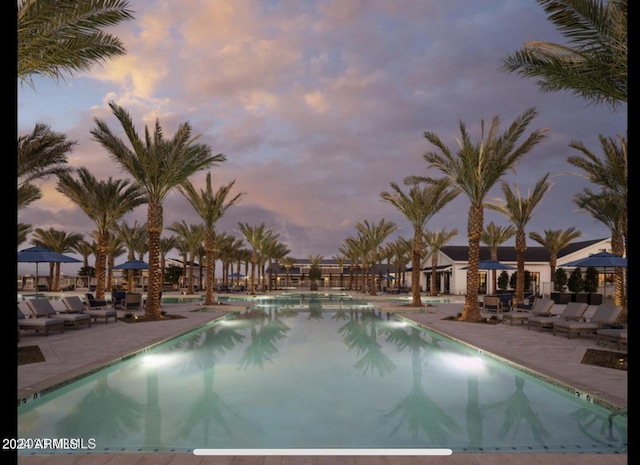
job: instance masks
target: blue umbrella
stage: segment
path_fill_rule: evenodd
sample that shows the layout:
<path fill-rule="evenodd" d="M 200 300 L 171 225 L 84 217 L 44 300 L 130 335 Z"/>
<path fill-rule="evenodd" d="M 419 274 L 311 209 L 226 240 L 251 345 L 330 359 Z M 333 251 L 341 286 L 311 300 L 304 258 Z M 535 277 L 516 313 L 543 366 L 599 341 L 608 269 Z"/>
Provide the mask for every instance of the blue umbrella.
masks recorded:
<path fill-rule="evenodd" d="M 242 278 L 246 276 L 240 273 L 235 272 L 233 273 L 232 273 L 228 276 L 235 278 Z"/>
<path fill-rule="evenodd" d="M 627 267 L 627 259 L 615 254 L 606 252 L 593 254 L 585 258 L 566 263 L 562 267 L 578 268 L 579 267 L 613 268 L 620 267 Z"/>
<path fill-rule="evenodd" d="M 487 259 L 485 260 L 480 260 L 479 262 L 478 269 L 483 270 L 512 270 L 517 269 L 510 265 L 505 264 L 495 260 Z M 468 269 L 469 266 L 461 268 L 464 269 Z"/>
<path fill-rule="evenodd" d="M 81 262 L 81 260 L 59 253 L 47 248 L 35 246 L 30 248 L 24 249 L 18 252 L 17 257 L 17 262 L 28 263 L 35 263 L 36 265 L 35 281 L 36 289 L 36 297 L 38 294 L 38 264 L 42 262 L 49 263 L 66 263 Z"/>
<path fill-rule="evenodd" d="M 123 263 L 119 265 L 112 267 L 112 270 L 137 270 L 148 269 L 149 265 L 145 262 L 137 259 L 135 260 L 130 260 Z"/>
<path fill-rule="evenodd" d="M 607 274 L 607 268 L 620 268 L 627 267 L 627 259 L 615 254 L 611 253 L 605 251 L 591 255 L 585 258 L 569 262 L 560 267 L 579 268 L 583 267 L 587 268 L 591 267 L 598 268 L 603 268 L 603 273 Z M 604 297 L 606 300 L 606 285 L 605 283 L 604 292 Z"/>

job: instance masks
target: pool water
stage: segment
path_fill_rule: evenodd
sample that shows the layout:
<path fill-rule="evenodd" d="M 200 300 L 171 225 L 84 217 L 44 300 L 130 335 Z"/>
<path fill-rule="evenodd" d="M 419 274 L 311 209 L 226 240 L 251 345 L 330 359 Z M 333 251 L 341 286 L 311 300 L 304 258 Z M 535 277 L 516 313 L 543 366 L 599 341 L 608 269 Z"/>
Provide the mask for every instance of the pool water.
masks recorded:
<path fill-rule="evenodd" d="M 302 310 L 282 305 L 257 306 L 214 322 L 77 381 L 18 407 L 18 438 L 78 438 L 96 445 L 90 452 L 191 452 L 195 449 L 384 448 L 449 448 L 456 452 L 546 452 L 627 453 L 627 418 L 615 415 L 609 428 L 609 411 L 474 350 L 418 326 L 396 320 L 370 307 L 348 306 L 330 311 L 315 300 Z M 31 451 L 27 453 L 59 453 L 53 450 Z"/>

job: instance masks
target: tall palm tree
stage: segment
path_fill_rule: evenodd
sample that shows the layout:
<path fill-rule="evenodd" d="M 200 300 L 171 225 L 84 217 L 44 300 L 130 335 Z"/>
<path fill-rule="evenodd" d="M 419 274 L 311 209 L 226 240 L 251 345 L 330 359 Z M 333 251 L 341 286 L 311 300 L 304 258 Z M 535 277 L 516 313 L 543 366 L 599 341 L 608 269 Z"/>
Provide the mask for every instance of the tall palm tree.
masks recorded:
<path fill-rule="evenodd" d="M 513 170 L 517 161 L 536 146 L 546 134 L 546 129 L 535 130 L 520 144 L 519 140 L 538 112 L 534 108 L 530 108 L 516 118 L 503 135 L 498 134 L 500 127 L 500 120 L 498 116 L 494 116 L 486 134 L 484 120 L 480 123 L 484 141 L 473 143 L 467 131 L 465 122 L 460 121 L 459 125 L 461 134 L 458 151 L 454 154 L 434 132 L 425 132 L 424 137 L 441 152 L 429 152 L 423 155 L 430 167 L 438 169 L 465 193 L 471 203 L 468 215 L 469 266 L 467 272 L 467 287 L 464 307 L 461 317 L 462 321 L 477 321 L 481 319 L 478 303 L 479 265 L 480 240 L 484 226 L 484 202 L 489 191 L 508 170 Z M 411 176 L 405 179 L 405 183 L 413 183 L 422 181 L 429 178 Z"/>
<path fill-rule="evenodd" d="M 612 253 L 622 256 L 626 254 L 626 246 L 625 235 L 627 232 L 627 206 L 621 204 L 620 199 L 606 194 L 594 193 L 586 188 L 584 192 L 575 196 L 574 201 L 580 209 L 590 213 L 594 218 L 607 226 L 611 233 L 611 241 Z M 628 301 L 624 291 L 624 270 L 621 268 L 614 268 L 614 303 L 624 308 L 618 320 L 626 322 L 627 314 Z"/>
<path fill-rule="evenodd" d="M 383 218 L 377 223 L 365 220 L 356 224 L 356 229 L 359 235 L 362 248 L 363 257 L 367 263 L 363 263 L 363 276 L 366 276 L 368 272 L 368 265 L 371 265 L 372 276 L 371 279 L 371 285 L 369 291 L 370 295 L 376 296 L 375 276 L 373 274 L 373 266 L 376 262 L 379 249 L 389 235 L 398 229 L 398 225 Z M 366 286 L 366 277 L 363 286 Z"/>
<path fill-rule="evenodd" d="M 164 279 L 166 263 L 166 257 L 170 250 L 174 249 L 177 245 L 177 236 L 170 236 L 166 237 L 160 237 L 160 266 L 162 274 L 161 275 L 161 289 L 164 289 Z"/>
<path fill-rule="evenodd" d="M 493 260 L 498 261 L 498 247 L 516 234 L 516 229 L 512 224 L 505 227 L 498 226 L 492 221 L 487 225 L 483 231 L 480 241 L 488 246 L 490 253 L 490 258 Z M 497 270 L 492 270 L 492 289 L 497 289 L 496 282 L 497 282 L 496 275 Z"/>
<path fill-rule="evenodd" d="M 579 151 L 581 155 L 574 155 L 567 158 L 567 162 L 585 171 L 581 175 L 595 184 L 601 187 L 601 191 L 596 193 L 587 188 L 573 200 L 581 209 L 589 213 L 597 220 L 608 226 L 611 232 L 612 252 L 622 256 L 627 254 L 628 238 L 628 153 L 626 136 L 606 137 L 600 135 L 599 140 L 604 155 L 601 159 L 579 141 L 573 141 L 569 146 Z M 626 321 L 627 309 L 627 301 L 624 290 L 624 270 L 617 267 L 614 271 L 614 298 L 617 305 L 623 306 L 623 312 L 620 319 Z"/>
<path fill-rule="evenodd" d="M 286 277 L 285 276 L 286 287 L 290 287 L 290 271 L 295 262 L 295 258 L 290 256 L 285 256 L 282 262 L 284 267 L 285 267 Z"/>
<path fill-rule="evenodd" d="M 610 201 L 619 205 L 623 229 L 622 232 L 626 249 L 628 232 L 627 231 L 628 215 L 627 211 L 628 203 L 628 161 L 627 138 L 622 136 L 608 137 L 600 135 L 599 139 L 604 157 L 601 158 L 587 148 L 582 142 L 572 141 L 570 146 L 581 154 L 569 156 L 566 160 L 574 166 L 581 169 L 584 173 L 574 173 L 587 179 L 603 189 L 599 195 L 611 197 Z"/>
<path fill-rule="evenodd" d="M 555 230 L 549 229 L 544 229 L 544 235 L 534 231 L 529 233 L 529 237 L 540 244 L 548 251 L 550 256 L 549 260 L 550 266 L 551 290 L 555 289 L 553 285 L 557 263 L 557 259 L 559 251 L 566 247 L 574 240 L 582 236 L 582 233 L 574 227 L 569 228 L 564 230 L 560 229 Z"/>
<path fill-rule="evenodd" d="M 177 221 L 171 224 L 167 229 L 175 233 L 183 243 L 185 247 L 184 251 L 187 256 L 188 288 L 187 292 L 190 294 L 194 294 L 194 276 L 195 254 L 198 247 L 204 241 L 205 235 L 205 227 L 201 224 L 188 224 L 183 220 L 179 222 Z"/>
<path fill-rule="evenodd" d="M 122 22 L 133 18 L 133 13 L 127 0 L 19 0 L 17 14 L 17 33 L 18 49 L 17 74 L 21 81 L 30 80 L 32 75 L 40 75 L 56 79 L 61 78 L 64 72 L 72 73 L 89 70 L 93 65 L 125 54 L 125 48 L 119 39 L 105 30 Z"/>
<path fill-rule="evenodd" d="M 272 289 L 272 283 L 275 283 L 276 289 L 279 287 L 278 282 L 278 271 L 281 263 L 291 251 L 284 243 L 280 242 L 276 242 L 274 246 L 270 252 L 270 258 L 273 259 L 273 266 L 270 266 L 269 291 L 273 290 Z M 271 273 L 275 274 L 272 280 Z"/>
<path fill-rule="evenodd" d="M 68 173 L 60 174 L 56 189 L 72 201 L 95 223 L 97 236 L 96 277 L 96 299 L 103 299 L 105 290 L 106 262 L 110 231 L 120 218 L 124 215 L 145 202 L 142 190 L 137 184 L 132 184 L 124 180 L 115 180 L 110 177 L 106 180 L 99 180 L 86 168 L 82 167 L 75 170 L 78 180 Z"/>
<path fill-rule="evenodd" d="M 428 184 L 424 189 L 417 185 L 411 186 L 407 194 L 395 183 L 391 183 L 393 192 L 384 191 L 380 194 L 383 200 L 391 204 L 404 215 L 413 227 L 412 279 L 412 306 L 422 306 L 420 283 L 420 273 L 422 261 L 422 242 L 424 229 L 428 221 L 447 204 L 458 196 L 460 189 L 452 186 L 451 179 L 443 178 Z"/>
<path fill-rule="evenodd" d="M 255 277 L 256 271 L 256 267 L 260 258 L 261 251 L 266 241 L 271 237 L 277 238 L 279 235 L 273 235 L 272 228 L 267 228 L 264 222 L 256 226 L 245 223 L 239 223 L 240 230 L 251 249 L 250 261 L 251 265 L 250 282 L 250 295 L 256 295 L 256 281 Z"/>
<path fill-rule="evenodd" d="M 442 248 L 454 237 L 458 235 L 458 232 L 456 228 L 449 231 L 444 228 L 438 231 L 425 231 L 424 234 L 425 242 L 429 249 L 429 254 L 431 257 L 431 290 L 430 295 L 433 296 L 439 295 L 436 288 L 437 277 L 438 255 Z"/>
<path fill-rule="evenodd" d="M 523 48 L 503 60 L 503 69 L 528 78 L 536 78 L 539 88 L 544 92 L 567 91 L 577 96 L 596 103 L 605 103 L 616 109 L 622 101 L 627 103 L 627 0 L 537 0 L 547 14 L 548 18 L 569 42 L 569 46 L 540 41 L 530 41 L 525 43 Z"/>
<path fill-rule="evenodd" d="M 68 140 L 65 134 L 53 131 L 48 125 L 37 123 L 31 133 L 19 137 L 17 144 L 17 162 L 18 190 L 17 197 L 18 209 L 23 208 L 42 197 L 42 192 L 35 182 L 48 179 L 54 176 L 70 171 L 71 167 L 67 163 L 67 157 L 72 151 L 77 142 Z"/>
<path fill-rule="evenodd" d="M 525 268 L 526 234 L 525 229 L 527 224 L 531 219 L 533 215 L 533 211 L 553 185 L 548 180 L 549 176 L 548 172 L 537 182 L 533 190 L 529 192 L 527 197 L 523 198 L 519 188 L 516 184 L 513 191 L 507 182 L 502 182 L 502 190 L 505 198 L 494 203 L 488 203 L 487 208 L 497 211 L 503 214 L 512 222 L 516 229 L 515 242 L 515 248 L 517 259 L 517 272 L 516 287 L 514 297 L 514 304 L 524 301 Z"/>
<path fill-rule="evenodd" d="M 145 138 L 141 139 L 128 112 L 114 102 L 110 102 L 109 106 L 122 127 L 132 148 L 127 147 L 126 143 L 114 134 L 107 124 L 99 119 L 95 119 L 96 127 L 90 131 L 94 139 L 100 143 L 109 153 L 112 159 L 134 178 L 145 193 L 148 205 L 147 224 L 149 240 L 149 289 L 145 311 L 145 319 L 160 319 L 160 282 L 162 272 L 159 265 L 160 238 L 163 228 L 163 201 L 174 188 L 183 184 L 192 174 L 209 168 L 211 164 L 226 161 L 226 157 L 222 154 L 212 155 L 209 146 L 196 143 L 198 137 L 192 137 L 192 130 L 189 123 L 180 124 L 173 138 L 167 140 L 157 119 L 152 132 L 145 126 Z"/>
<path fill-rule="evenodd" d="M 68 253 L 74 251 L 74 246 L 83 239 L 83 235 L 79 233 L 68 233 L 51 228 L 47 230 L 37 227 L 34 231 L 34 237 L 31 242 L 33 245 L 47 248 L 62 254 Z M 50 271 L 49 276 L 49 283 L 51 291 L 60 291 L 60 286 L 61 264 L 59 262 L 49 264 Z"/>
<path fill-rule="evenodd" d="M 134 260 L 136 257 L 135 252 L 140 249 L 141 245 L 146 245 L 147 241 L 147 230 L 145 225 L 139 225 L 136 220 L 133 225 L 129 225 L 127 221 L 123 219 L 123 221 L 114 225 L 113 230 L 114 234 L 120 239 L 127 249 L 127 260 Z M 134 275 L 136 270 L 125 270 L 127 277 L 127 292 L 133 292 L 134 286 Z"/>
<path fill-rule="evenodd" d="M 197 190 L 191 182 L 185 181 L 178 189 L 186 198 L 203 221 L 204 228 L 205 232 L 204 243 L 206 266 L 207 271 L 206 276 L 206 284 L 205 305 L 214 305 L 214 279 L 215 259 L 218 251 L 216 242 L 215 227 L 216 223 L 226 212 L 230 207 L 238 203 L 244 194 L 240 192 L 231 197 L 230 192 L 235 183 L 235 180 L 223 186 L 219 187 L 215 193 L 213 190 L 211 180 L 211 172 L 207 172 L 204 189 Z"/>

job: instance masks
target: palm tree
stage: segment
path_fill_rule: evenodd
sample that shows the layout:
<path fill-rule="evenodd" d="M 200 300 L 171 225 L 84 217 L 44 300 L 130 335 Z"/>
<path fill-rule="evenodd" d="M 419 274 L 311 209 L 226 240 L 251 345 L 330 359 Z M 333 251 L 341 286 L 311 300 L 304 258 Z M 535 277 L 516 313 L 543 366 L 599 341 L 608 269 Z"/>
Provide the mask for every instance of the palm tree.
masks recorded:
<path fill-rule="evenodd" d="M 121 125 L 131 146 L 127 147 L 126 143 L 115 135 L 104 121 L 95 118 L 96 127 L 91 131 L 92 137 L 103 146 L 117 163 L 135 179 L 145 193 L 148 205 L 147 224 L 149 240 L 149 291 L 145 308 L 145 319 L 160 319 L 160 283 L 162 272 L 159 265 L 160 238 L 163 228 L 163 201 L 174 188 L 183 184 L 192 174 L 208 168 L 211 164 L 226 161 L 226 156 L 221 154 L 211 155 L 211 150 L 206 144 L 196 144 L 198 137 L 192 137 L 192 130 L 189 123 L 181 123 L 172 139 L 166 139 L 158 119 L 152 132 L 145 126 L 145 138 L 141 139 L 135 128 L 130 115 L 125 109 L 110 101 L 109 106 Z"/>
<path fill-rule="evenodd" d="M 120 239 L 127 249 L 127 260 L 133 260 L 136 258 L 135 253 L 136 250 L 140 249 L 141 244 L 146 245 L 147 241 L 147 230 L 145 225 L 139 225 L 136 220 L 132 226 L 130 226 L 125 219 L 124 221 L 114 224 L 113 231 Z M 126 270 L 127 276 L 127 292 L 133 292 L 134 286 L 134 270 Z"/>
<path fill-rule="evenodd" d="M 216 241 L 215 228 L 216 223 L 226 212 L 229 208 L 239 202 L 244 193 L 238 193 L 228 199 L 231 190 L 235 184 L 235 180 L 221 187 L 214 193 L 211 181 L 211 172 L 208 172 L 205 180 L 205 188 L 198 191 L 191 182 L 187 181 L 182 184 L 178 189 L 185 196 L 202 220 L 205 232 L 204 243 L 205 256 L 207 273 L 206 274 L 206 282 L 205 305 L 214 305 L 214 274 L 216 254 L 218 253 Z"/>
<path fill-rule="evenodd" d="M 383 218 L 377 223 L 374 222 L 370 223 L 366 220 L 359 222 L 356 226 L 360 239 L 363 262 L 363 277 L 368 274 L 368 265 L 371 264 L 372 277 L 371 278 L 370 295 L 376 296 L 375 276 L 373 274 L 373 266 L 376 262 L 379 249 L 388 236 L 397 230 L 398 226 L 394 223 L 386 220 Z M 367 279 L 366 278 L 362 286 L 366 286 Z"/>
<path fill-rule="evenodd" d="M 434 132 L 425 132 L 424 137 L 441 152 L 428 152 L 424 156 L 430 167 L 438 169 L 465 193 L 471 202 L 468 217 L 469 266 L 467 272 L 467 289 L 464 308 L 460 319 L 464 321 L 479 321 L 481 317 L 478 304 L 478 289 L 479 279 L 478 275 L 480 240 L 484 226 L 484 201 L 490 190 L 506 171 L 514 168 L 516 162 L 542 140 L 548 130 L 544 129 L 535 130 L 518 146 L 518 141 L 537 113 L 534 108 L 530 108 L 516 118 L 504 134 L 499 135 L 500 121 L 498 115 L 494 116 L 485 138 L 485 123 L 481 121 L 481 129 L 484 140 L 479 143 L 473 143 L 467 131 L 465 123 L 460 121 L 461 138 L 455 156 Z M 411 176 L 405 179 L 405 183 L 416 183 L 428 178 Z"/>
<path fill-rule="evenodd" d="M 68 233 L 51 228 L 47 230 L 37 227 L 34 231 L 34 237 L 31 242 L 33 245 L 47 248 L 59 253 L 64 254 L 73 251 L 73 247 L 83 239 L 82 234 L 76 233 Z M 61 265 L 59 261 L 55 263 L 49 263 L 49 286 L 52 291 L 60 291 L 60 283 Z"/>
<path fill-rule="evenodd" d="M 127 0 L 18 0 L 17 31 L 18 49 L 17 74 L 21 81 L 30 80 L 32 75 L 41 75 L 56 79 L 60 79 L 65 71 L 70 73 L 89 70 L 94 63 L 99 63 L 125 54 L 125 48 L 120 40 L 104 30 L 134 17 Z"/>
<path fill-rule="evenodd" d="M 194 275 L 195 253 L 198 246 L 204 241 L 205 235 L 205 227 L 201 224 L 188 224 L 183 220 L 180 222 L 176 221 L 166 228 L 175 233 L 183 243 L 188 265 L 187 269 L 188 275 L 188 288 L 187 293 L 192 294 L 194 293 Z"/>
<path fill-rule="evenodd" d="M 20 136 L 17 143 L 18 209 L 23 208 L 42 197 L 42 193 L 39 187 L 34 184 L 35 181 L 42 180 L 70 171 L 71 167 L 67 163 L 67 157 L 72 151 L 77 142 L 68 140 L 65 134 L 53 131 L 46 124 L 38 123 L 30 134 Z"/>
<path fill-rule="evenodd" d="M 318 285 L 316 281 L 322 278 L 322 272 L 320 266 L 321 263 L 324 258 L 322 255 L 308 255 L 308 259 L 310 263 L 309 275 L 310 285 L 310 290 L 314 291 L 318 290 Z"/>
<path fill-rule="evenodd" d="M 285 268 L 286 276 L 285 280 L 286 284 L 286 287 L 289 287 L 290 281 L 290 270 L 292 266 L 293 266 L 295 262 L 295 258 L 290 256 L 286 256 L 283 260 L 283 265 Z"/>
<path fill-rule="evenodd" d="M 539 41 L 526 42 L 523 48 L 504 59 L 503 68 L 508 72 L 513 72 L 528 78 L 536 78 L 538 86 L 544 92 L 565 91 L 596 103 L 605 103 L 616 109 L 622 101 L 627 103 L 627 0 L 536 0 L 544 8 L 548 18 L 569 41 L 569 46 Z"/>
<path fill-rule="evenodd" d="M 132 184 L 124 180 L 114 180 L 110 177 L 105 181 L 99 180 L 85 168 L 81 167 L 76 170 L 79 179 L 75 179 L 68 173 L 60 174 L 56 190 L 67 197 L 81 209 L 97 227 L 96 234 L 97 251 L 96 262 L 96 299 L 104 299 L 107 251 L 111 229 L 122 216 L 145 202 L 142 190 L 137 184 Z"/>
<path fill-rule="evenodd" d="M 273 259 L 273 266 L 270 266 L 269 291 L 273 290 L 272 289 L 272 283 L 275 283 L 277 290 L 278 286 L 278 272 L 280 265 L 281 261 L 291 252 L 289 248 L 282 242 L 276 242 L 270 252 L 270 258 Z M 275 277 L 272 279 L 271 275 L 272 271 Z"/>
<path fill-rule="evenodd" d="M 391 183 L 393 192 L 384 191 L 380 194 L 383 200 L 391 204 L 399 210 L 411 224 L 413 228 L 412 278 L 412 306 L 421 307 L 420 271 L 422 260 L 422 244 L 423 232 L 427 222 L 447 204 L 458 196 L 460 189 L 451 187 L 451 180 L 444 178 L 433 182 L 422 188 L 417 185 L 410 186 L 409 193 L 404 193 L 397 183 Z"/>
<path fill-rule="evenodd" d="M 596 194 L 585 188 L 584 193 L 575 196 L 574 201 L 580 209 L 589 213 L 597 220 L 603 223 L 610 229 L 612 253 L 622 256 L 626 254 L 626 246 L 625 235 L 627 231 L 627 206 L 621 204 L 620 199 L 606 194 Z M 614 268 L 614 304 L 623 306 L 623 310 L 619 318 L 620 321 L 626 322 L 628 302 L 624 290 L 624 272 L 622 268 Z"/>
<path fill-rule="evenodd" d="M 495 261 L 498 261 L 498 247 L 516 234 L 516 229 L 512 224 L 505 227 L 497 226 L 494 222 L 490 222 L 485 228 L 480 239 L 482 243 L 486 244 L 488 246 L 490 253 L 490 258 Z M 496 270 L 492 270 L 492 288 L 497 289 L 496 282 Z"/>
<path fill-rule="evenodd" d="M 438 255 L 442 248 L 454 237 L 458 235 L 458 232 L 456 228 L 449 231 L 443 228 L 439 231 L 425 231 L 424 236 L 426 245 L 428 246 L 432 262 L 431 267 L 431 290 L 430 295 L 433 296 L 439 295 L 436 288 L 437 277 Z"/>
<path fill-rule="evenodd" d="M 161 280 L 162 285 L 161 289 L 164 289 L 164 278 L 166 263 L 166 257 L 170 250 L 174 249 L 177 245 L 177 241 L 178 241 L 176 236 L 170 236 L 166 237 L 160 237 L 160 267 L 162 271 Z"/>
<path fill-rule="evenodd" d="M 264 245 L 268 238 L 273 237 L 277 238 L 280 235 L 272 235 L 272 228 L 266 228 L 265 223 L 263 223 L 257 226 L 252 226 L 247 223 L 239 223 L 240 230 L 247 242 L 251 247 L 251 251 L 250 260 L 251 264 L 250 285 L 250 294 L 255 296 L 256 292 L 255 279 L 256 267 L 260 258 L 259 256 Z"/>
<path fill-rule="evenodd" d="M 337 265 L 338 265 L 340 272 L 339 283 L 339 287 L 343 289 L 343 274 L 344 266 L 346 261 L 346 257 L 342 251 L 341 249 L 341 253 L 332 256 L 332 259 L 335 260 Z"/>
<path fill-rule="evenodd" d="M 557 259 L 559 251 L 566 247 L 574 240 L 582 236 L 582 233 L 574 227 L 571 227 L 565 230 L 559 229 L 555 230 L 549 229 L 544 229 L 544 236 L 537 232 L 530 232 L 529 237 L 544 247 L 549 253 L 550 257 L 549 261 L 550 265 L 551 289 L 555 289 L 553 285 L 557 263 Z"/>
<path fill-rule="evenodd" d="M 503 214 L 512 222 L 516 229 L 515 244 L 515 248 L 517 259 L 517 272 L 516 287 L 514 297 L 514 305 L 524 300 L 525 263 L 526 237 L 525 227 L 532 217 L 533 211 L 553 184 L 548 181 L 549 174 L 547 173 L 537 182 L 533 190 L 528 193 L 528 197 L 523 198 L 517 184 L 513 191 L 507 182 L 502 182 L 502 189 L 505 199 L 496 203 L 488 203 L 487 208 L 497 211 Z"/>
<path fill-rule="evenodd" d="M 583 170 L 584 174 L 574 173 L 587 179 L 601 187 L 603 192 L 599 195 L 611 197 L 610 201 L 619 205 L 621 209 L 620 213 L 622 216 L 623 228 L 622 232 L 624 240 L 625 253 L 620 253 L 625 256 L 628 242 L 628 234 L 627 230 L 628 216 L 627 210 L 628 202 L 628 154 L 626 137 L 605 137 L 600 134 L 599 138 L 604 156 L 602 159 L 589 150 L 582 142 L 576 141 L 571 142 L 570 146 L 582 154 L 567 157 L 567 161 L 574 166 Z"/>
<path fill-rule="evenodd" d="M 595 193 L 586 188 L 583 193 L 576 196 L 575 203 L 583 210 L 590 213 L 595 219 L 607 225 L 611 232 L 612 252 L 625 257 L 627 252 L 628 232 L 628 154 L 626 137 L 619 136 L 615 138 L 599 135 L 600 142 L 604 156 L 602 159 L 586 148 L 581 142 L 574 141 L 569 146 L 579 151 L 581 155 L 567 157 L 568 162 L 584 171 L 583 176 L 602 188 L 601 192 Z M 624 307 L 621 320 L 626 321 L 627 309 L 627 301 L 624 291 L 624 270 L 618 267 L 614 271 L 615 303 Z"/>

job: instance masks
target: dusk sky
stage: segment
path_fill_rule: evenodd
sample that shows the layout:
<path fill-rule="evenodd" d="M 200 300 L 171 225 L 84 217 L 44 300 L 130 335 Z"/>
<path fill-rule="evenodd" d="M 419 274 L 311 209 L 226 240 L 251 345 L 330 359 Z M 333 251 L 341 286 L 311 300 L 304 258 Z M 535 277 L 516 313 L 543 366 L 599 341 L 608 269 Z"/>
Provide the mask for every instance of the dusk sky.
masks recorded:
<path fill-rule="evenodd" d="M 75 167 L 85 166 L 100 179 L 128 177 L 89 134 L 99 117 L 120 133 L 120 125 L 107 106 L 111 100 L 130 111 L 140 134 L 158 119 L 167 137 L 172 137 L 178 124 L 188 121 L 214 153 L 224 153 L 228 161 L 211 169 L 214 188 L 236 180 L 232 193 L 245 192 L 241 202 L 227 211 L 216 228 L 241 238 L 238 222 L 270 226 L 295 257 L 336 256 L 343 240 L 355 234 L 358 221 L 378 222 L 382 217 L 401 226 L 391 238 L 412 236 L 411 225 L 391 205 L 381 200 L 380 194 L 409 175 L 442 176 L 438 171 L 428 171 L 423 154 L 436 149 L 423 137 L 425 131 L 435 132 L 455 153 L 460 120 L 465 122 L 475 142 L 480 140 L 479 122 L 500 115 L 503 132 L 516 117 L 532 106 L 539 111 L 525 135 L 538 128 L 549 128 L 548 136 L 503 179 L 518 186 L 524 195 L 548 172 L 554 185 L 534 213 L 526 232 L 575 227 L 583 232 L 582 241 L 609 237 L 608 228 L 577 208 L 572 197 L 593 184 L 574 174 L 577 170 L 566 162 L 567 156 L 580 154 L 568 146 L 571 141 L 581 141 L 596 154 L 602 154 L 598 136 L 626 135 L 627 119 L 626 105 L 615 112 L 565 93 L 542 94 L 535 81 L 502 71 L 502 59 L 530 40 L 564 42 L 535 0 L 348 0 L 307 1 L 195 0 L 167 1 L 135 0 L 135 18 L 112 30 L 126 46 L 127 55 L 60 81 L 34 79 L 34 87 L 18 85 L 18 134 L 28 134 L 38 121 L 78 142 L 68 162 Z M 18 221 L 37 227 L 87 234 L 96 227 L 77 206 L 56 191 L 53 180 L 42 185 L 44 197 L 18 212 Z M 459 234 L 449 245 L 467 245 L 468 198 L 462 194 L 428 222 L 427 230 L 457 229 Z M 164 227 L 176 221 L 202 222 L 184 197 L 177 190 L 165 200 Z M 125 217 L 129 225 L 146 221 L 146 204 Z M 510 224 L 505 216 L 486 210 L 485 223 Z M 198 188 L 204 187 L 205 170 L 191 179 Z M 498 182 L 488 200 L 503 196 Z M 31 236 L 18 249 L 29 247 Z M 28 264 L 19 264 L 20 271 L 30 269 Z"/>

